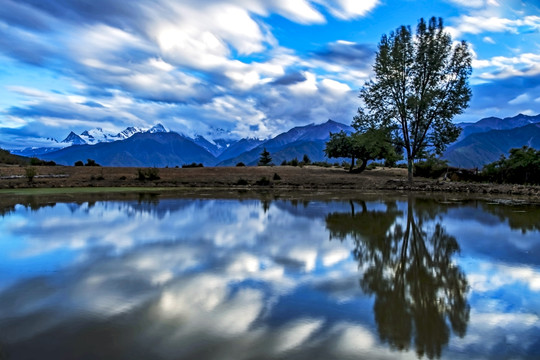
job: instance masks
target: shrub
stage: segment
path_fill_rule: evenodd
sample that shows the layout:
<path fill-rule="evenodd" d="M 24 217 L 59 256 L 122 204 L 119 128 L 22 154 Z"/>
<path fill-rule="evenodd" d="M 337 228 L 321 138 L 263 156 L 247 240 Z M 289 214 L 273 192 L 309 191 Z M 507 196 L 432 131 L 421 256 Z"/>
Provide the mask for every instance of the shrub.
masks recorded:
<path fill-rule="evenodd" d="M 37 173 L 36 169 L 32 167 L 29 167 L 25 168 L 25 175 L 29 183 L 32 182 Z"/>
<path fill-rule="evenodd" d="M 448 164 L 447 160 L 443 160 L 434 156 L 429 156 L 426 160 L 416 163 L 414 170 L 414 175 L 427 178 L 438 178 L 442 176 L 446 172 L 448 168 Z"/>
<path fill-rule="evenodd" d="M 56 163 L 53 161 L 46 161 L 39 159 L 35 157 L 31 157 L 33 158 L 30 158 L 30 165 L 37 166 L 56 166 Z"/>
<path fill-rule="evenodd" d="M 236 167 L 245 167 L 246 165 L 242 162 L 238 162 L 236 165 Z"/>
<path fill-rule="evenodd" d="M 159 180 L 160 179 L 159 174 L 159 169 L 155 168 L 152 168 L 138 169 L 138 180 L 143 181 L 149 180 L 150 181 L 155 180 Z"/>
<path fill-rule="evenodd" d="M 507 159 L 503 154 L 499 160 L 485 166 L 482 172 L 482 176 L 489 181 L 504 183 L 533 184 L 540 184 L 540 150 L 536 150 L 527 146 L 520 148 L 514 148 L 510 150 L 510 154 Z"/>
<path fill-rule="evenodd" d="M 74 166 L 84 166 L 84 165 L 83 161 L 79 160 L 80 161 L 76 161 L 74 164 Z"/>
<path fill-rule="evenodd" d="M 198 164 L 194 162 L 190 164 L 186 164 L 182 165 L 182 168 L 192 168 L 203 167 L 205 166 L 201 163 Z"/>
<path fill-rule="evenodd" d="M 307 165 L 311 164 L 311 160 L 308 156 L 307 154 L 304 154 L 302 162 Z"/>
<path fill-rule="evenodd" d="M 269 179 L 265 177 L 262 177 L 262 178 L 256 181 L 255 184 L 255 185 L 262 186 L 269 186 L 271 183 Z"/>
<path fill-rule="evenodd" d="M 323 162 L 313 162 L 312 165 L 314 166 L 323 167 L 327 168 L 332 167 L 332 164 L 329 163 L 325 161 Z"/>
<path fill-rule="evenodd" d="M 100 166 L 99 164 L 94 161 L 96 160 L 91 159 L 87 159 L 87 161 L 85 165 L 86 166 Z"/>
<path fill-rule="evenodd" d="M 244 186 L 249 185 L 249 182 L 246 180 L 242 178 L 240 178 L 236 183 L 236 185 Z"/>
<path fill-rule="evenodd" d="M 281 177 L 276 173 L 274 173 L 273 178 L 273 180 L 281 180 Z"/>

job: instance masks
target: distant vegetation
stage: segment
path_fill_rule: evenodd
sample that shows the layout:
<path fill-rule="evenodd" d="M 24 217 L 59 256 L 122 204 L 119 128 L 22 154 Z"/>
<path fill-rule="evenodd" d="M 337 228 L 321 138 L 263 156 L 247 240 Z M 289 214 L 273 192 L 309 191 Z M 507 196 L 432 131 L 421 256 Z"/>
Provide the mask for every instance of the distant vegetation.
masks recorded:
<path fill-rule="evenodd" d="M 258 166 L 267 166 L 272 165 L 272 158 L 270 154 L 267 150 L 268 149 L 264 148 L 260 155 L 259 161 L 258 162 Z"/>
<path fill-rule="evenodd" d="M 194 162 L 190 164 L 184 164 L 183 163 L 182 168 L 194 168 L 203 167 L 205 166 L 201 163 L 196 163 Z"/>
<path fill-rule="evenodd" d="M 0 162 L 1 164 L 14 165 L 27 165 L 29 162 L 28 158 L 11 154 L 8 150 L 0 149 Z"/>
<path fill-rule="evenodd" d="M 75 162 L 74 165 L 75 166 L 97 166 L 97 167 L 101 166 L 100 164 L 96 163 L 96 161 L 92 159 L 87 159 L 86 165 L 83 161 L 80 160 Z"/>
<path fill-rule="evenodd" d="M 137 169 L 137 176 L 138 180 L 143 181 L 147 181 L 159 180 L 160 178 L 159 173 L 159 169 L 154 167 L 154 168 Z"/>
<path fill-rule="evenodd" d="M 520 148 L 514 148 L 510 150 L 509 158 L 503 155 L 499 160 L 485 166 L 482 172 L 483 177 L 490 182 L 524 184 L 540 184 L 540 150 L 536 150 L 527 146 Z"/>
<path fill-rule="evenodd" d="M 512 148 L 509 152 L 509 156 L 502 155 L 500 159 L 487 165 L 480 171 L 477 169 L 464 169 L 448 166 L 448 161 L 433 157 L 428 158 L 415 164 L 415 176 L 419 176 L 429 178 L 434 178 L 447 177 L 453 180 L 482 182 L 499 183 L 540 185 L 540 151 L 527 146 L 519 148 Z"/>
<path fill-rule="evenodd" d="M 47 161 L 39 159 L 35 157 L 31 157 L 33 158 L 30 158 L 30 165 L 35 166 L 56 166 L 56 163 L 53 161 Z"/>

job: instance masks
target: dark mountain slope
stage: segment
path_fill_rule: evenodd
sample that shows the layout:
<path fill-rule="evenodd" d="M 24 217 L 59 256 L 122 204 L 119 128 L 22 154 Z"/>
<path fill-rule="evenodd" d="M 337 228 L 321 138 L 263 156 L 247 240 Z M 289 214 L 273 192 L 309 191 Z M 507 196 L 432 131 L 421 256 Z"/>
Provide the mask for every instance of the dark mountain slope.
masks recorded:
<path fill-rule="evenodd" d="M 80 160 L 92 159 L 104 166 L 116 166 L 133 167 L 141 166 L 170 167 L 197 162 L 208 166 L 214 165 L 216 161 L 215 157 L 189 139 L 173 132 L 159 132 L 157 133 L 139 133 L 125 140 L 108 143 L 99 143 L 95 145 L 76 145 L 54 152 L 43 155 L 43 159 L 53 160 L 60 164 L 71 165 Z"/>
<path fill-rule="evenodd" d="M 316 125 L 312 124 L 300 127 L 296 127 L 269 140 L 263 143 L 249 151 L 230 159 L 222 161 L 217 165 L 222 166 L 234 166 L 237 162 L 242 162 L 247 165 L 256 165 L 259 159 L 260 154 L 265 147 L 271 154 L 274 164 L 278 164 L 285 160 L 290 160 L 297 156 L 300 161 L 305 153 L 314 161 L 322 161 L 326 160 L 323 152 L 324 144 L 329 138 L 329 132 L 335 133 L 340 131 L 353 132 L 352 127 L 328 119 L 326 123 Z"/>
<path fill-rule="evenodd" d="M 529 125 L 517 128 L 506 130 L 496 130 L 480 133 L 475 133 L 468 136 L 464 139 L 450 146 L 442 157 L 449 160 L 449 165 L 466 168 L 482 167 L 487 164 L 499 159 L 502 154 L 507 155 L 511 148 L 518 148 L 526 145 L 540 150 L 540 124 L 529 124 Z"/>
<path fill-rule="evenodd" d="M 540 123 L 540 114 L 535 116 L 531 116 L 520 114 L 515 116 L 502 119 L 497 117 L 491 117 L 482 119 L 475 123 L 466 123 L 456 124 L 463 129 L 459 139 L 461 140 L 472 134 L 485 132 L 493 130 L 507 130 L 524 126 L 536 123 Z"/>

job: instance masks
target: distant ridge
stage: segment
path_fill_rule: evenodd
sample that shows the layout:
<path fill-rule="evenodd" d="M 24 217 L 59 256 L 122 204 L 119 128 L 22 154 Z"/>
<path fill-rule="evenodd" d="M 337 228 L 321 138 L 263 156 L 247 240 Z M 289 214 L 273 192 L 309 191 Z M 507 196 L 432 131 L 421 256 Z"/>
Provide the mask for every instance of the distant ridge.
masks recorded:
<path fill-rule="evenodd" d="M 164 132 L 158 127 L 155 132 L 148 131 L 141 133 L 137 133 L 124 140 L 111 142 L 103 142 L 93 145 L 76 145 L 41 155 L 44 160 L 53 160 L 59 164 L 71 165 L 80 160 L 92 159 L 104 166 L 142 166 L 171 167 L 194 163 L 201 163 L 207 166 L 233 166 L 242 161 L 247 165 L 256 165 L 261 151 L 265 146 L 272 154 L 274 163 L 278 164 L 285 160 L 290 160 L 296 157 L 301 160 L 305 153 L 313 161 L 321 161 L 328 160 L 323 153 L 325 143 L 329 138 L 330 132 L 353 131 L 350 126 L 330 120 L 322 124 L 312 124 L 294 128 L 271 139 L 264 141 L 256 139 L 243 139 L 233 142 L 226 148 L 223 142 L 216 141 L 212 143 L 201 136 L 194 139 L 174 132 Z M 224 150 L 218 152 L 218 146 Z"/>
<path fill-rule="evenodd" d="M 530 116 L 522 114 L 519 114 L 513 117 L 508 117 L 503 119 L 496 117 L 492 117 L 484 118 L 475 123 L 462 123 L 456 124 L 462 128 L 462 132 L 458 140 L 461 140 L 472 134 L 485 132 L 493 130 L 508 130 L 536 123 L 540 123 L 540 114 L 534 116 Z"/>
<path fill-rule="evenodd" d="M 274 163 L 279 165 L 284 160 L 290 160 L 296 157 L 300 160 L 305 153 L 312 161 L 324 161 L 329 159 L 324 156 L 324 149 L 326 141 L 328 141 L 330 132 L 335 133 L 341 131 L 352 132 L 353 128 L 347 125 L 331 120 L 319 125 L 311 124 L 293 128 L 290 130 L 262 143 L 250 150 L 236 157 L 221 161 L 217 166 L 232 166 L 237 163 L 242 162 L 247 165 L 256 165 L 258 161 L 260 154 L 265 147 L 270 152 Z"/>
<path fill-rule="evenodd" d="M 163 167 L 167 166 L 172 167 L 194 162 L 209 165 L 214 165 L 216 160 L 214 156 L 204 149 L 185 137 L 173 132 L 159 132 L 151 133 L 137 133 L 125 140 L 106 143 L 99 143 L 95 145 L 76 145 L 43 155 L 42 158 L 46 160 L 53 160 L 59 164 L 72 165 L 79 160 L 93 159 L 99 164 L 103 166 L 136 167 Z"/>
<path fill-rule="evenodd" d="M 513 128 L 506 130 L 493 130 L 485 132 L 474 133 L 466 137 L 462 140 L 449 146 L 443 157 L 448 160 L 450 165 L 465 168 L 481 168 L 485 165 L 499 159 L 502 154 L 507 155 L 511 148 L 519 148 L 526 145 L 540 150 L 540 123 L 534 123 L 525 126 Z"/>

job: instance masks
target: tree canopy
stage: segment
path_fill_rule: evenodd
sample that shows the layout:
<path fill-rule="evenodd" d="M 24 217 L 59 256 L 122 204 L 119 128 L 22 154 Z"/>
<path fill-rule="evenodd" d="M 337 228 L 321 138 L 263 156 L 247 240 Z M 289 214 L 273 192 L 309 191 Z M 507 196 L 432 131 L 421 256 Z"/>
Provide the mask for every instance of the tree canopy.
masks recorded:
<path fill-rule="evenodd" d="M 327 142 L 324 150 L 327 157 L 332 158 L 341 158 L 339 157 L 351 158 L 350 171 L 353 171 L 357 159 L 361 161 L 360 167 L 354 171 L 359 172 L 364 170 L 368 161 L 386 159 L 387 161 L 394 162 L 398 160 L 399 156 L 396 152 L 389 138 L 390 133 L 384 129 L 369 129 L 363 133 L 357 132 L 349 135 L 343 131 L 330 134 L 330 140 Z"/>
<path fill-rule="evenodd" d="M 454 46 L 450 35 L 444 31 L 442 18 L 432 17 L 427 24 L 424 19 L 420 19 L 414 36 L 409 26 L 401 26 L 388 35 L 383 35 L 379 44 L 373 69 L 375 77 L 367 82 L 361 91 L 360 96 L 366 106 L 359 109 L 354 123 L 361 128 L 386 128 L 396 132 L 399 140 L 398 145 L 404 148 L 407 157 L 409 178 L 412 183 L 413 161 L 428 152 L 442 154 L 448 144 L 456 140 L 461 130 L 450 121 L 454 116 L 460 114 L 467 108 L 472 94 L 467 80 L 472 71 L 472 58 L 466 42 L 459 42 Z"/>

